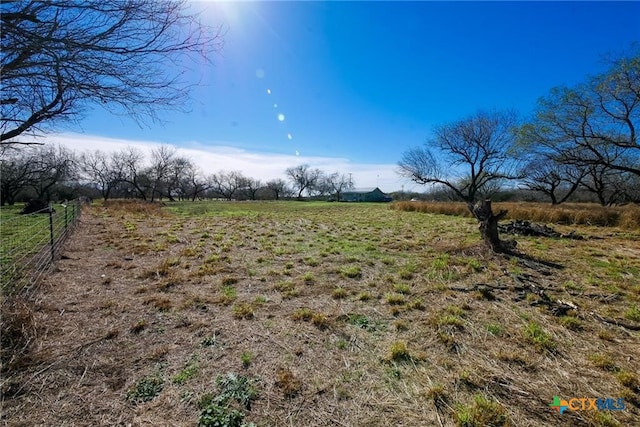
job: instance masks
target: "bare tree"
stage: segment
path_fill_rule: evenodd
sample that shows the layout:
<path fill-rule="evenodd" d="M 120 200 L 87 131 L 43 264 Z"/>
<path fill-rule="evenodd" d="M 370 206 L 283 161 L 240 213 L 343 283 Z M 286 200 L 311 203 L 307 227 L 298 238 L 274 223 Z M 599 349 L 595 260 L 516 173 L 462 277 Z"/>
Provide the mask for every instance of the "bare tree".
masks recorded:
<path fill-rule="evenodd" d="M 257 179 L 251 178 L 247 178 L 244 183 L 244 188 L 242 189 L 245 196 L 247 198 L 250 200 L 257 200 L 257 194 L 260 189 L 263 185 L 261 181 Z"/>
<path fill-rule="evenodd" d="M 172 199 L 170 191 L 167 187 L 177 159 L 177 151 L 175 147 L 166 145 L 162 145 L 151 150 L 151 166 L 145 171 L 150 180 L 151 186 L 150 190 L 151 202 L 155 200 L 157 194 L 160 198 L 164 195 Z"/>
<path fill-rule="evenodd" d="M 355 188 L 353 182 L 350 176 L 346 174 L 341 174 L 336 172 L 328 176 L 327 181 L 329 185 L 332 192 L 335 193 L 337 201 L 340 201 L 342 192 Z"/>
<path fill-rule="evenodd" d="M 22 191 L 34 181 L 34 163 L 32 157 L 32 152 L 30 151 L 13 151 L 0 158 L 0 206 L 10 205 L 14 204 L 18 195 Z"/>
<path fill-rule="evenodd" d="M 434 184 L 448 188 L 461 200 L 471 203 L 475 202 L 480 191 L 494 181 L 517 178 L 516 163 L 512 154 L 514 139 L 513 130 L 516 124 L 515 114 L 511 112 L 488 112 L 480 111 L 471 117 L 436 128 L 434 138 L 428 141 L 425 148 L 414 148 L 404 153 L 398 171 L 400 175 L 420 184 Z"/>
<path fill-rule="evenodd" d="M 494 183 L 519 177 L 517 170 L 517 162 L 512 153 L 514 145 L 514 129 L 516 125 L 516 117 L 514 112 L 490 112 L 480 111 L 468 118 L 436 128 L 433 139 L 429 140 L 425 148 L 415 148 L 406 152 L 399 163 L 398 174 L 421 184 L 432 184 L 449 189 L 461 200 L 467 202 L 468 208 L 480 223 L 481 232 L 486 243 L 496 252 L 511 250 L 498 237 L 497 222 L 506 215 L 506 211 L 493 215 L 490 201 L 486 200 L 478 204 L 474 204 L 479 196 Z"/>
<path fill-rule="evenodd" d="M 0 70 L 3 82 L 0 88 L 0 145 L 22 143 L 19 136 L 42 128 L 61 120 L 76 120 L 86 106 L 91 104 L 98 105 L 116 114 L 125 114 L 143 123 L 144 119 L 157 120 L 159 108 L 174 108 L 183 105 L 190 88 L 183 76 L 192 61 L 198 59 L 208 60 L 208 54 L 221 48 L 220 29 L 213 30 L 200 24 L 195 15 L 187 13 L 188 1 L 124 0 L 88 0 L 80 2 L 61 0 L 14 0 L 1 2 L 2 34 L 0 44 Z"/>
<path fill-rule="evenodd" d="M 114 161 L 122 167 L 122 171 L 123 173 L 121 182 L 127 184 L 136 195 L 146 201 L 149 182 L 148 178 L 144 172 L 144 154 L 139 150 L 134 147 L 128 147 L 123 150 L 114 154 Z"/>
<path fill-rule="evenodd" d="M 65 182 L 76 178 L 76 161 L 75 154 L 70 150 L 63 146 L 58 146 L 51 145 L 47 146 L 39 146 L 33 149 L 33 154 L 30 159 L 33 176 L 30 185 L 35 192 L 36 198 L 41 200 L 50 201 L 52 197 L 54 187 Z"/>
<path fill-rule="evenodd" d="M 124 176 L 123 165 L 118 162 L 118 156 L 114 154 L 109 155 L 99 150 L 91 152 L 82 153 L 79 159 L 79 168 L 82 173 L 82 179 L 90 182 L 96 186 L 104 200 L 107 200 L 116 186 L 122 181 Z"/>
<path fill-rule="evenodd" d="M 239 171 L 232 171 L 228 172 L 222 171 L 221 172 L 214 174 L 210 177 L 211 189 L 212 190 L 228 200 L 233 200 L 237 195 L 239 190 L 240 190 L 246 186 L 247 178 Z"/>
<path fill-rule="evenodd" d="M 313 191 L 314 187 L 323 173 L 320 169 L 311 169 L 309 165 L 304 164 L 294 167 L 288 168 L 285 172 L 291 182 L 293 187 L 297 192 L 297 198 L 301 199 L 304 191 L 309 192 L 309 190 Z"/>
<path fill-rule="evenodd" d="M 521 128 L 519 140 L 523 146 L 541 146 L 552 153 L 562 163 L 583 166 L 600 166 L 619 171 L 640 175 L 640 144 L 638 140 L 637 131 L 640 121 L 640 51 L 637 47 L 629 57 L 609 60 L 609 70 L 573 88 L 564 87 L 553 89 L 549 95 L 539 100 L 537 109 L 532 120 Z"/>
<path fill-rule="evenodd" d="M 275 199 L 278 200 L 282 196 L 286 195 L 289 191 L 289 190 L 285 181 L 281 179 L 276 179 L 266 182 L 266 188 L 270 190 L 274 193 Z"/>
<path fill-rule="evenodd" d="M 535 157 L 523 166 L 522 177 L 523 175 L 522 184 L 526 189 L 542 193 L 549 197 L 553 205 L 563 203 L 569 199 L 579 187 L 586 173 L 586 170 L 575 165 L 565 164 L 560 163 L 551 157 Z"/>

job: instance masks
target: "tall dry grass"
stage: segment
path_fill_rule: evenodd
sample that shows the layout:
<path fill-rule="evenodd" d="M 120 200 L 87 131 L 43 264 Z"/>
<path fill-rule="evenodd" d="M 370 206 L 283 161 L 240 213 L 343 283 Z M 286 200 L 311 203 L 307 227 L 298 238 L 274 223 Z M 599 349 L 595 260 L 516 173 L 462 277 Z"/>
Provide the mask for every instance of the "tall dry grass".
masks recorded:
<path fill-rule="evenodd" d="M 527 220 L 533 222 L 548 223 L 568 225 L 586 225 L 612 227 L 618 227 L 626 229 L 633 229 L 640 228 L 640 205 L 631 205 L 611 207 L 603 207 L 595 204 L 581 203 L 564 204 L 555 206 L 542 203 L 520 202 L 506 202 L 493 204 L 495 212 L 504 209 L 508 210 L 507 219 Z M 391 207 L 398 210 L 461 216 L 466 217 L 472 217 L 466 204 L 461 202 L 394 202 Z"/>

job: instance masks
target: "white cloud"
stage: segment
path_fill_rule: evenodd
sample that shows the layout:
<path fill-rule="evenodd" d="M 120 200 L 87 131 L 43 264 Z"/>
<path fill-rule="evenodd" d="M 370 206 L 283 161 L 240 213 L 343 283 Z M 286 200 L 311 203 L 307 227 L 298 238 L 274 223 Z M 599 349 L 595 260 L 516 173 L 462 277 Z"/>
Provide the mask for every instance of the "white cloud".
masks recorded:
<path fill-rule="evenodd" d="M 238 170 L 247 176 L 265 181 L 277 178 L 285 179 L 285 170 L 290 167 L 302 164 L 308 164 L 314 168 L 318 168 L 328 173 L 337 172 L 351 174 L 356 187 L 379 187 L 386 192 L 392 192 L 400 189 L 422 191 L 420 187 L 400 178 L 396 172 L 396 164 L 377 164 L 357 163 L 345 158 L 296 155 L 258 152 L 232 147 L 229 143 L 219 142 L 206 145 L 192 140 L 175 146 L 180 154 L 186 156 L 199 166 L 206 175 L 223 170 L 227 171 Z M 47 135 L 41 138 L 48 143 L 58 143 L 78 152 L 100 150 L 106 152 L 118 151 L 130 146 L 135 147 L 148 154 L 152 149 L 164 143 L 157 141 L 147 141 L 120 139 L 76 133 L 60 133 Z"/>

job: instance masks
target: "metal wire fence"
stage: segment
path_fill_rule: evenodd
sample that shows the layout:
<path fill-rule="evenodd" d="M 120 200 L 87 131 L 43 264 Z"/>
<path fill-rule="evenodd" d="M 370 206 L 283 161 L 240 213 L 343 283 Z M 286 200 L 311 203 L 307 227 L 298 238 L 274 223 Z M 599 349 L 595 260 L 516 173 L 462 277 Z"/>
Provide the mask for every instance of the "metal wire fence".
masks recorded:
<path fill-rule="evenodd" d="M 63 245 L 75 227 L 80 216 L 82 203 L 78 200 L 54 206 L 56 210 L 46 209 L 37 213 L 21 215 L 14 211 L 3 209 L 0 218 L 0 288 L 1 294 L 8 295 L 19 291 L 23 291 L 36 284 L 43 275 L 60 256 Z"/>

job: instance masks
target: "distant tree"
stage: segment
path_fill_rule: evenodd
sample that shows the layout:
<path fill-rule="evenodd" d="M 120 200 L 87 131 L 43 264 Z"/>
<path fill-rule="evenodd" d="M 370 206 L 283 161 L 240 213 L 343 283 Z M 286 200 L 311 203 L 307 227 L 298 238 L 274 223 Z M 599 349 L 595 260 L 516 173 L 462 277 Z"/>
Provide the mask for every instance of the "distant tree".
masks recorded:
<path fill-rule="evenodd" d="M 118 157 L 112 154 L 110 155 L 96 149 L 95 151 L 82 153 L 79 158 L 78 164 L 81 172 L 81 179 L 92 183 L 98 190 L 103 200 L 107 200 L 111 195 L 116 186 L 123 180 L 124 173 L 122 164 L 118 163 Z"/>
<path fill-rule="evenodd" d="M 285 181 L 281 179 L 276 179 L 266 182 L 266 188 L 273 192 L 276 200 L 285 195 L 289 192 L 289 190 Z"/>
<path fill-rule="evenodd" d="M 569 199 L 579 187 L 586 174 L 586 170 L 575 165 L 558 163 L 552 156 L 540 156 L 534 157 L 525 164 L 522 171 L 522 178 L 521 182 L 523 187 L 530 190 L 542 193 L 548 197 L 553 205 L 563 203 Z"/>
<path fill-rule="evenodd" d="M 640 49 L 636 46 L 629 57 L 609 59 L 608 63 L 610 68 L 604 73 L 591 78 L 584 83 L 572 88 L 561 87 L 553 89 L 549 95 L 539 100 L 534 117 L 520 129 L 519 136 L 520 144 L 525 147 L 540 146 L 552 153 L 559 163 L 581 166 L 596 166 L 618 171 L 640 175 L 640 145 L 637 132 L 640 121 Z"/>
<path fill-rule="evenodd" d="M 20 151 L 14 150 L 0 158 L 0 206 L 10 205 L 14 204 L 18 195 L 22 191 L 34 181 L 34 163 L 31 158 L 32 154 L 31 150 Z"/>
<path fill-rule="evenodd" d="M 114 162 L 122 168 L 122 178 L 120 182 L 127 185 L 120 188 L 124 196 L 133 195 L 147 201 L 147 195 L 149 187 L 149 179 L 145 172 L 144 163 L 145 159 L 144 155 L 141 151 L 134 147 L 129 146 L 121 151 L 114 153 Z"/>
<path fill-rule="evenodd" d="M 345 191 L 350 190 L 354 188 L 354 184 L 350 176 L 346 174 L 341 174 L 336 172 L 328 176 L 327 181 L 331 191 L 336 195 L 336 200 L 339 201 L 341 200 L 341 194 Z"/>
<path fill-rule="evenodd" d="M 626 181 L 628 173 L 621 172 L 601 165 L 592 165 L 588 167 L 585 178 L 581 182 L 581 186 L 591 193 L 596 196 L 598 203 L 603 206 L 610 206 L 617 203 L 625 201 L 627 191 Z"/>
<path fill-rule="evenodd" d="M 244 183 L 243 193 L 246 198 L 250 200 L 256 200 L 258 192 L 264 184 L 260 180 L 252 178 L 247 178 Z"/>
<path fill-rule="evenodd" d="M 0 88 L 0 145 L 25 143 L 24 139 L 15 139 L 27 132 L 32 132 L 62 120 L 77 120 L 85 107 L 91 104 L 98 105 L 117 114 L 126 114 L 141 122 L 144 118 L 156 119 L 160 108 L 173 108 L 182 106 L 191 86 L 181 78 L 189 68 L 189 62 L 198 58 L 207 60 L 207 53 L 221 49 L 221 31 L 207 28 L 199 23 L 196 16 L 188 13 L 189 1 L 125 0 L 46 1 L 36 0 L 13 0 L 0 3 L 2 31 L 0 43 L 0 67 L 2 74 L 2 84 Z"/>
<path fill-rule="evenodd" d="M 30 185 L 34 191 L 36 198 L 41 200 L 50 201 L 54 193 L 55 187 L 68 181 L 76 179 L 77 166 L 75 153 L 63 146 L 49 145 L 47 146 L 38 146 L 33 148 L 33 153 L 30 159 L 32 171 L 32 178 Z"/>
<path fill-rule="evenodd" d="M 188 195 L 191 201 L 193 201 L 205 193 L 210 188 L 210 184 L 203 178 L 200 170 L 191 162 L 184 171 L 184 175 L 180 181 L 181 188 L 181 192 Z"/>
<path fill-rule="evenodd" d="M 179 172 L 176 167 L 182 160 L 177 158 L 177 151 L 175 147 L 164 145 L 159 146 L 151 151 L 151 165 L 146 170 L 146 174 L 150 181 L 150 201 L 153 202 L 156 196 L 160 197 L 165 196 L 172 200 L 171 189 L 167 187 L 171 187 L 171 175 Z"/>
<path fill-rule="evenodd" d="M 297 198 L 301 199 L 304 191 L 312 191 L 323 173 L 320 169 L 311 169 L 309 165 L 304 164 L 294 167 L 288 168 L 285 172 L 291 183 L 294 190 L 297 191 Z"/>
<path fill-rule="evenodd" d="M 462 120 L 437 127 L 433 138 L 428 140 L 425 148 L 414 148 L 404 153 L 399 165 L 398 174 L 420 184 L 430 184 L 443 187 L 450 190 L 461 200 L 467 202 L 469 209 L 480 222 L 482 235 L 486 243 L 496 252 L 509 250 L 498 237 L 497 222 L 506 215 L 506 210 L 493 216 L 490 201 L 486 201 L 481 205 L 474 204 L 479 196 L 497 182 L 518 178 L 517 162 L 513 157 L 514 133 L 516 117 L 514 112 L 490 112 L 480 111 L 475 114 Z"/>
<path fill-rule="evenodd" d="M 221 172 L 211 175 L 210 180 L 210 184 L 211 190 L 217 193 L 228 200 L 232 200 L 239 194 L 239 190 L 243 189 L 246 185 L 247 179 L 240 171 L 229 171 L 231 172 L 221 171 Z"/>

